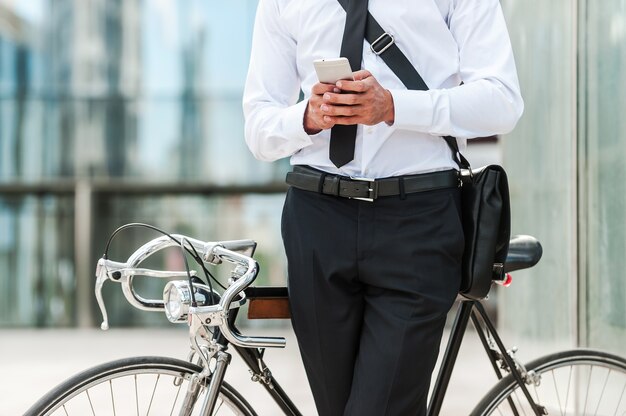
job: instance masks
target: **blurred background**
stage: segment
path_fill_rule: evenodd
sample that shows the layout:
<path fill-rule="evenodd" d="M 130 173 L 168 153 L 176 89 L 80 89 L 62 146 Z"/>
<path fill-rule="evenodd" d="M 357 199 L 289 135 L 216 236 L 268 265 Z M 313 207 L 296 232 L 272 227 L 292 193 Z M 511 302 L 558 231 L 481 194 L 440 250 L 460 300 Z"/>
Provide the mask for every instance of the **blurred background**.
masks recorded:
<path fill-rule="evenodd" d="M 250 238 L 257 240 L 262 284 L 285 284 L 285 263 L 279 227 L 288 159 L 271 164 L 254 161 L 244 143 L 241 104 L 257 0 L 0 0 L 0 328 L 94 328 L 101 322 L 93 294 L 95 266 L 110 232 L 125 222 L 140 221 L 207 240 Z M 501 0 L 514 48 L 526 110 L 514 133 L 495 139 L 472 142 L 467 156 L 475 166 L 500 161 L 508 171 L 512 197 L 513 233 L 535 235 L 545 247 L 542 261 L 533 270 L 515 273 L 513 286 L 492 295 L 500 328 L 528 351 L 524 358 L 570 346 L 588 346 L 626 353 L 626 162 L 626 3 L 622 0 Z M 163 316 L 131 310 L 115 284 L 106 294 L 112 326 L 168 326 Z M 153 234 L 132 230 L 113 244 L 112 258 L 123 259 Z M 163 284 L 144 283 L 144 289 L 158 295 Z M 175 261 L 165 255 L 160 265 Z"/>

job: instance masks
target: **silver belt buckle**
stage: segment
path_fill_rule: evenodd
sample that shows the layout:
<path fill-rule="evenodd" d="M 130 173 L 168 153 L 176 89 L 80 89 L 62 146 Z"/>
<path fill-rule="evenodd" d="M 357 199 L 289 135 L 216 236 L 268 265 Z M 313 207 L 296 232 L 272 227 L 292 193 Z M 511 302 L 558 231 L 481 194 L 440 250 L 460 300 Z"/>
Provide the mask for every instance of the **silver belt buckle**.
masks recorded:
<path fill-rule="evenodd" d="M 378 185 L 375 179 L 360 177 L 354 177 L 350 176 L 350 179 L 356 181 L 365 182 L 369 183 L 367 189 L 368 189 L 369 197 L 351 197 L 350 199 L 360 200 L 368 202 L 373 202 L 378 196 Z"/>

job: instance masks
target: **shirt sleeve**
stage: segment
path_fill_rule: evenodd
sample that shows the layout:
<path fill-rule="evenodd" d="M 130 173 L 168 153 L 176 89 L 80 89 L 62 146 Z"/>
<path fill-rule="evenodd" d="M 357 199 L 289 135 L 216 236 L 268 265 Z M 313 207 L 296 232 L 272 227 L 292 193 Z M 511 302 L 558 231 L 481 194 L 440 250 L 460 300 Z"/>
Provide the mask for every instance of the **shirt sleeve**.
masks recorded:
<path fill-rule="evenodd" d="M 248 146 L 255 157 L 260 160 L 272 161 L 289 156 L 312 143 L 311 137 L 304 131 L 303 118 L 307 104 L 306 100 L 296 104 L 300 90 L 300 81 L 298 75 L 296 59 L 296 42 L 286 29 L 280 15 L 279 6 L 275 0 L 260 0 L 254 27 L 250 63 L 243 98 L 243 109 L 245 120 L 245 138 Z"/>
<path fill-rule="evenodd" d="M 524 107 L 510 41 L 499 0 L 457 0 L 449 21 L 450 30 L 459 47 L 459 74 L 463 84 L 449 89 L 433 89 L 425 91 L 391 90 L 394 101 L 395 113 L 395 128 L 424 132 L 435 135 L 448 135 L 464 138 L 481 137 L 507 133 L 513 129 L 521 116 Z"/>

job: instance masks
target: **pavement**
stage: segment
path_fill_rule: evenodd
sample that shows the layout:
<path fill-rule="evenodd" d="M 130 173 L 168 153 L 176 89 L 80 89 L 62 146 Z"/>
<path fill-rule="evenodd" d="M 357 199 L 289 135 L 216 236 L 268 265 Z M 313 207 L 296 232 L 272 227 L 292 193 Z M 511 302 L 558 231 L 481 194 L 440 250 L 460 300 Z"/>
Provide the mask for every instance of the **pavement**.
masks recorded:
<path fill-rule="evenodd" d="M 0 329 L 0 416 L 11 416 L 22 415 L 28 407 L 54 386 L 79 371 L 110 360 L 138 355 L 160 355 L 186 359 L 189 348 L 186 326 L 173 329 L 112 329 L 108 331 L 69 329 L 40 330 Z M 495 383 L 496 379 L 476 335 L 470 330 L 465 337 L 442 411 L 441 416 L 456 416 L 468 414 L 481 397 Z M 275 377 L 300 409 L 304 415 L 317 415 L 299 355 L 297 344 L 290 328 L 274 329 L 251 328 L 242 332 L 252 335 L 283 336 L 287 338 L 287 347 L 283 350 L 267 350 L 266 360 Z M 261 386 L 250 381 L 250 376 L 240 358 L 234 353 L 232 364 L 227 373 L 227 380 L 243 394 L 261 416 L 276 416 L 282 414 Z"/>

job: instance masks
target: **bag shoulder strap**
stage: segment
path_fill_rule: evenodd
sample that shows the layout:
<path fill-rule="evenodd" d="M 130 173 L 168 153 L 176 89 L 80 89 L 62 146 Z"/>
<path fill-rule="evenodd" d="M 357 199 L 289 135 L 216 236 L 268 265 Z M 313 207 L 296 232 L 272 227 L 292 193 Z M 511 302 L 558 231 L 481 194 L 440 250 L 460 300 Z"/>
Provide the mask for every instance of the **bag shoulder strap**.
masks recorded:
<path fill-rule="evenodd" d="M 396 44 L 393 36 L 387 33 L 371 14 L 368 11 L 365 34 L 365 39 L 369 42 L 372 52 L 380 56 L 387 65 L 392 71 L 409 90 L 429 90 L 429 88 L 419 73 Z M 445 136 L 444 139 L 448 145 L 452 153 L 454 160 L 461 169 L 471 169 L 470 165 L 466 158 L 460 153 L 456 138 L 449 136 Z M 346 10 L 349 1 L 355 0 L 338 0 L 341 6 Z"/>
<path fill-rule="evenodd" d="M 428 87 L 420 75 L 396 44 L 394 38 L 384 30 L 372 15 L 368 11 L 365 34 L 365 39 L 368 41 L 373 52 L 380 56 L 407 88 L 411 90 L 428 90 Z M 337 0 L 346 11 L 349 1 L 355 0 Z"/>

